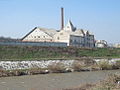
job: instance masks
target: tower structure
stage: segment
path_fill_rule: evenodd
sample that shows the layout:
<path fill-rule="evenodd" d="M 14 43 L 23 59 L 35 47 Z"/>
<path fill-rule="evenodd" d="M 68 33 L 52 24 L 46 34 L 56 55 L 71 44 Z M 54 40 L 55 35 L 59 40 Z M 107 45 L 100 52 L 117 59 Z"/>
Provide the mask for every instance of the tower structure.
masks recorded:
<path fill-rule="evenodd" d="M 61 30 L 63 30 L 64 26 L 64 9 L 65 8 L 61 7 Z"/>

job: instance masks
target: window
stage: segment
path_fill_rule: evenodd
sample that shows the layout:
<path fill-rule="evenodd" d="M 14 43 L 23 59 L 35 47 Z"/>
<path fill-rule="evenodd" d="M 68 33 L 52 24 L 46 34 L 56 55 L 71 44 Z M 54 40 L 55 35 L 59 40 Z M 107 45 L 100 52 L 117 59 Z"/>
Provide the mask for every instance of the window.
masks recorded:
<path fill-rule="evenodd" d="M 57 37 L 58 40 L 61 38 Z"/>
<path fill-rule="evenodd" d="M 73 42 L 71 38 L 70 41 L 71 44 Z"/>
<path fill-rule="evenodd" d="M 37 37 L 40 38 L 40 36 Z"/>
<path fill-rule="evenodd" d="M 78 41 L 74 40 L 74 44 L 75 43 Z"/>

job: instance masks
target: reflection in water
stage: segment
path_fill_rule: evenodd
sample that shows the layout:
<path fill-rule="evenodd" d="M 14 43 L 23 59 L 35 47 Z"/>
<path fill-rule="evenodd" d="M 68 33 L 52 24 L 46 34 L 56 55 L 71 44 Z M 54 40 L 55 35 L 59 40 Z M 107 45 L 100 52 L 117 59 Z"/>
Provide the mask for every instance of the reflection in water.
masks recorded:
<path fill-rule="evenodd" d="M 92 83 L 96 82 L 100 80 L 103 80 L 108 74 L 113 73 L 118 73 L 116 72 L 120 73 L 120 70 L 111 70 L 107 71 L 102 71 L 86 72 L 80 72 L 68 73 L 54 74 L 38 75 L 26 76 L 6 77 L 0 78 L 0 90 L 58 90 L 62 88 L 65 88 L 77 86 L 81 84 L 87 83 L 91 83 L 92 81 Z"/>

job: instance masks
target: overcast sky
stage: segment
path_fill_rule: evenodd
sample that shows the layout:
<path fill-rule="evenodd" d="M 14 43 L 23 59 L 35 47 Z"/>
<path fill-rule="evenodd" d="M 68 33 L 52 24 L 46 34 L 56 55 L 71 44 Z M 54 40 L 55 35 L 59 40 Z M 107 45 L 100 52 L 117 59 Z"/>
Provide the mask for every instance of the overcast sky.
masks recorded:
<path fill-rule="evenodd" d="M 105 40 L 109 42 L 107 43 L 119 43 L 120 41 L 120 0 L 0 0 L 0 36 L 16 38 L 21 38 L 24 36 L 35 27 L 38 26 L 46 28 L 49 28 L 60 29 L 60 8 L 63 7 L 64 7 L 65 19 L 65 25 L 69 19 L 74 23 L 72 24 L 78 28 L 88 30 L 94 34 L 95 35 L 95 39 L 100 40 Z"/>

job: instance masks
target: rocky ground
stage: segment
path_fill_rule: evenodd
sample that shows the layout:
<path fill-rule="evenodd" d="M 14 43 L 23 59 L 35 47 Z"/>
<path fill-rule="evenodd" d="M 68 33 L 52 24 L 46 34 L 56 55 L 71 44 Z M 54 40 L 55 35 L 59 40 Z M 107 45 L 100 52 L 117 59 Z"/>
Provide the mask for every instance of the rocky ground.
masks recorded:
<path fill-rule="evenodd" d="M 49 60 L 33 61 L 0 61 L 0 74 L 1 78 L 3 76 L 12 76 L 29 75 L 38 74 L 55 73 L 60 73 L 73 72 L 78 71 L 76 72 L 84 71 L 88 71 L 103 70 L 107 70 L 120 69 L 120 60 L 118 59 L 115 60 L 111 59 L 112 60 L 104 59 L 95 59 L 87 58 L 83 58 L 80 60 Z"/>

